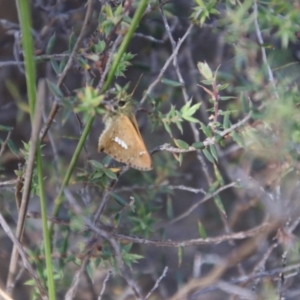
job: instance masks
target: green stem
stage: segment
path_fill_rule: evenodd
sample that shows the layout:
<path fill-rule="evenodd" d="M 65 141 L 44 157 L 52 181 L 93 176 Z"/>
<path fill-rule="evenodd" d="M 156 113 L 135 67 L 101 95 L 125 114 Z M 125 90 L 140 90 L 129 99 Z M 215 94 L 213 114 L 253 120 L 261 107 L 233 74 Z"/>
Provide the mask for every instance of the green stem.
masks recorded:
<path fill-rule="evenodd" d="M 31 121 L 32 121 L 33 123 L 36 105 L 36 76 L 34 56 L 32 35 L 31 30 L 31 25 L 30 0 L 18 0 L 17 2 L 19 19 L 22 35 L 22 43 L 24 54 L 27 90 Z M 47 275 L 48 287 L 48 296 L 50 300 L 56 300 L 56 295 L 53 274 L 51 252 L 49 231 L 48 233 L 47 216 L 46 203 L 43 176 L 42 158 L 40 144 L 38 143 L 36 151 L 36 159 L 38 176 L 40 199 L 41 206 L 42 220 L 44 243 Z"/>
<path fill-rule="evenodd" d="M 43 233 L 44 239 L 45 257 L 47 269 L 48 292 L 49 300 L 56 300 L 56 292 L 53 275 L 52 259 L 51 254 L 51 240 L 48 228 L 47 217 L 47 208 L 45 194 L 43 178 L 42 158 L 40 144 L 38 144 L 37 149 L 36 155 L 37 163 L 37 170 L 39 187 L 40 199 L 42 222 Z"/>

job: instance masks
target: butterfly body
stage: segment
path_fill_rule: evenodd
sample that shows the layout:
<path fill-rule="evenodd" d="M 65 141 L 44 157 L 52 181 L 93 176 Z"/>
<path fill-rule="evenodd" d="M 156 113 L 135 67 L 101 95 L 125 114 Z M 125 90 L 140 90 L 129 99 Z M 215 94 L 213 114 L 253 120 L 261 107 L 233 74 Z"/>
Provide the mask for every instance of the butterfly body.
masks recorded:
<path fill-rule="evenodd" d="M 98 152 L 104 152 L 116 160 L 116 161 L 124 163 L 135 169 L 146 171 L 152 169 L 150 156 L 147 150 L 139 130 L 134 114 L 133 114 L 130 106 L 127 105 L 116 112 L 109 112 L 104 118 L 105 128 L 99 139 L 98 148 Z"/>

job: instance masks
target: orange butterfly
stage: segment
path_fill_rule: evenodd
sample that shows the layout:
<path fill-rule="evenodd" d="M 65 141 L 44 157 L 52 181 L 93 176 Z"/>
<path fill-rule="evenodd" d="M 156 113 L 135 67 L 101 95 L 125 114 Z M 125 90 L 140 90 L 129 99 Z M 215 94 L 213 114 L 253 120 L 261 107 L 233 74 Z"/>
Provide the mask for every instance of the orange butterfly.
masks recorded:
<path fill-rule="evenodd" d="M 117 161 L 124 163 L 133 168 L 144 171 L 152 170 L 152 165 L 151 158 L 148 152 L 138 127 L 136 119 L 133 113 L 133 109 L 129 101 L 119 101 L 120 105 L 118 111 L 108 113 L 104 118 L 105 128 L 99 139 L 98 147 L 98 151 L 106 153 Z"/>

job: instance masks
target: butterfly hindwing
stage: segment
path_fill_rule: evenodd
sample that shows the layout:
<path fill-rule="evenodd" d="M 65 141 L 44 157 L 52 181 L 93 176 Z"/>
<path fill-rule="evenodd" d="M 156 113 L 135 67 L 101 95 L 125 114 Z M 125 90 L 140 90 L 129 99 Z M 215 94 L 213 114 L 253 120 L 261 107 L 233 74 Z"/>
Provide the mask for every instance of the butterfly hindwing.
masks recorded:
<path fill-rule="evenodd" d="M 135 128 L 136 122 L 134 118 L 135 125 L 125 114 L 121 114 L 111 118 L 107 127 L 102 134 L 99 139 L 98 150 L 106 153 L 116 160 L 120 162 L 124 163 L 134 168 L 141 170 L 151 170 L 151 159 L 138 129 L 139 128 Z"/>

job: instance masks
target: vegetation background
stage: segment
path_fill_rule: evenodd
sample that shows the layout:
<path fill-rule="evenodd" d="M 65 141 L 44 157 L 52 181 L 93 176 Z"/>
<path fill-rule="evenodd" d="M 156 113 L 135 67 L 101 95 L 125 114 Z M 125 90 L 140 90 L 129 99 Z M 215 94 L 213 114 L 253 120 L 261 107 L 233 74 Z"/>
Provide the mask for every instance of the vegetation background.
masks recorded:
<path fill-rule="evenodd" d="M 0 224 L 0 299 L 289 299 L 299 299 L 299 214 L 299 166 L 300 118 L 299 112 L 300 6 L 298 1 L 274 0 L 166 1 L 148 0 L 124 1 L 44 0 L 20 1 L 0 0 Z M 98 138 L 103 129 L 102 119 L 112 102 L 126 90 L 136 102 L 136 115 L 142 134 L 153 160 L 153 171 L 143 172 L 124 167 L 97 151 Z M 22 225 L 25 218 L 24 235 Z"/>

